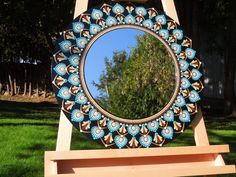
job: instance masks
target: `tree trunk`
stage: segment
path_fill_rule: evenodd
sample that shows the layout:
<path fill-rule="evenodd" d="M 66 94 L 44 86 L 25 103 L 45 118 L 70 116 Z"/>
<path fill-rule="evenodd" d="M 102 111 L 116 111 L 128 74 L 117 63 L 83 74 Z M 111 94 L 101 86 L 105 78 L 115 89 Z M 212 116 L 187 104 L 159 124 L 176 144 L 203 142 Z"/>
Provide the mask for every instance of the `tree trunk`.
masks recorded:
<path fill-rule="evenodd" d="M 44 98 L 46 98 L 47 94 L 47 86 L 45 82 L 44 87 Z"/>
<path fill-rule="evenodd" d="M 36 86 L 36 96 L 39 97 L 39 85 L 37 81 Z"/>
<path fill-rule="evenodd" d="M 32 95 L 32 65 L 29 65 L 28 79 L 29 85 L 29 91 L 28 96 L 31 97 Z"/>
<path fill-rule="evenodd" d="M 20 86 L 18 86 L 17 89 L 17 93 L 15 94 L 19 95 L 20 93 Z"/>
<path fill-rule="evenodd" d="M 2 87 L 3 87 L 2 83 L 0 81 L 0 96 L 2 92 Z"/>
<path fill-rule="evenodd" d="M 227 34 L 226 40 L 225 54 L 224 64 L 225 66 L 225 80 L 224 87 L 225 107 L 225 111 L 227 114 L 231 114 L 235 109 L 235 85 L 234 80 L 235 82 L 236 59 L 236 55 L 235 51 L 236 45 L 236 38 L 234 32 L 236 28 L 236 25 L 233 23 L 235 18 L 233 14 L 232 13 L 228 20 L 229 29 L 228 30 L 226 34 Z"/>
<path fill-rule="evenodd" d="M 9 95 L 10 93 L 9 87 L 9 83 L 7 83 L 6 86 L 6 95 Z"/>
<path fill-rule="evenodd" d="M 24 68 L 24 89 L 23 96 L 26 96 L 27 92 L 27 70 L 25 65 Z"/>
<path fill-rule="evenodd" d="M 10 74 L 8 74 L 9 81 L 10 87 L 10 94 L 12 97 L 14 93 L 13 86 L 12 78 Z"/>
<path fill-rule="evenodd" d="M 31 97 L 32 93 L 32 84 L 30 80 L 29 85 L 29 91 L 28 96 Z"/>
<path fill-rule="evenodd" d="M 200 28 L 199 21 L 200 23 L 199 18 L 199 14 L 201 14 L 201 9 L 199 7 L 199 1 L 192 1 L 192 8 L 193 6 L 192 13 L 192 30 L 191 28 L 192 40 L 194 41 L 193 46 L 197 50 L 199 54 L 201 53 L 200 50 L 200 37 L 199 39 L 200 34 L 200 30 L 199 26 Z"/>
<path fill-rule="evenodd" d="M 17 89 L 16 78 L 14 78 L 13 81 L 14 91 L 14 95 L 18 94 L 17 93 Z"/>
<path fill-rule="evenodd" d="M 44 98 L 48 97 L 47 96 L 47 74 L 45 74 L 44 77 Z"/>
<path fill-rule="evenodd" d="M 24 85 L 24 89 L 23 96 L 26 96 L 27 90 L 27 82 L 25 80 Z"/>
<path fill-rule="evenodd" d="M 233 47 L 232 47 L 229 45 L 226 50 L 227 50 L 227 54 L 225 57 L 225 80 L 224 89 L 225 105 L 225 113 L 227 114 L 231 114 L 235 108 L 235 99 L 234 101 L 235 96 L 234 89 L 235 73 L 236 61 L 235 63 L 236 58 Z"/>

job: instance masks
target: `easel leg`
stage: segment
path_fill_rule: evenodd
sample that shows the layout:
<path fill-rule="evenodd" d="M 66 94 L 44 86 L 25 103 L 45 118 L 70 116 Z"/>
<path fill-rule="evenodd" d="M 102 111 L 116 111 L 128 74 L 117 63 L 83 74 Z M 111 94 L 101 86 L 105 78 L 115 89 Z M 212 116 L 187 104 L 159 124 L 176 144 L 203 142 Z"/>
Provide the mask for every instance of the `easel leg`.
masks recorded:
<path fill-rule="evenodd" d="M 196 145 L 197 146 L 208 146 L 210 145 L 209 142 L 207 133 L 205 124 L 201 109 L 198 109 L 198 113 L 197 113 L 193 122 L 192 123 L 192 128 L 194 133 L 194 137 Z"/>
<path fill-rule="evenodd" d="M 72 130 L 73 127 L 71 123 L 67 118 L 61 110 L 60 117 L 58 131 L 57 140 L 56 151 L 69 151 L 70 149 L 71 144 Z M 74 15 L 74 19 L 79 15 L 86 11 L 88 6 L 88 0 L 76 0 Z"/>
<path fill-rule="evenodd" d="M 202 109 L 199 109 L 197 114 L 192 124 L 192 126 L 194 133 L 195 142 L 197 146 L 208 146 L 210 145 L 209 142 L 205 125 L 201 110 Z M 162 2 L 163 8 L 166 14 L 176 21 L 179 25 L 179 20 L 175 5 L 174 0 L 161 0 Z"/>
<path fill-rule="evenodd" d="M 66 151 L 70 150 L 71 142 L 72 133 L 72 129 L 73 127 L 71 123 L 67 118 L 61 109 L 59 124 L 57 139 L 56 151 Z"/>
<path fill-rule="evenodd" d="M 194 133 L 194 137 L 196 145 L 197 146 L 208 146 L 210 145 L 208 137 L 204 120 L 201 109 L 198 109 L 198 112 L 193 122 L 192 123 L 192 128 Z M 223 159 L 221 154 L 216 154 L 215 161 L 215 165 L 217 166 L 221 166 L 225 165 L 225 163 Z M 212 175 L 209 177 L 217 177 L 217 175 Z"/>
<path fill-rule="evenodd" d="M 74 15 L 74 19 L 81 14 L 87 10 L 88 6 L 88 1 L 90 0 L 76 0 L 75 8 Z"/>
<path fill-rule="evenodd" d="M 177 12 L 175 5 L 174 0 L 160 0 L 162 1 L 162 5 L 165 12 L 165 13 L 179 24 L 180 24 Z"/>

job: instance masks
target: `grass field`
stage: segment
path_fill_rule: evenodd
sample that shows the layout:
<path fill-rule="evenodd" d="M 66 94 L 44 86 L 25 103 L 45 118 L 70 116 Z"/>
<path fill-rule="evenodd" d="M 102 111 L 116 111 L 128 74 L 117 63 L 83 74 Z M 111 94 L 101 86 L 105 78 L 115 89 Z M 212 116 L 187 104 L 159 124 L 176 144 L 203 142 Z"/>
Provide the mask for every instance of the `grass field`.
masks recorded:
<path fill-rule="evenodd" d="M 56 139 L 59 113 L 60 111 L 58 106 L 50 101 L 40 102 L 41 100 L 35 103 L 24 102 L 27 100 L 22 100 L 16 99 L 19 101 L 13 100 L 9 101 L 4 98 L 0 98 L 0 174 L 1 177 L 43 177 L 43 163 L 44 151 L 55 150 Z M 229 117 L 224 119 L 212 117 L 207 117 L 206 120 L 211 144 L 229 144 L 231 148 L 231 153 L 223 156 L 228 164 L 236 164 L 236 117 Z M 91 141 L 74 130 L 73 132 L 72 149 L 85 149 L 104 148 L 101 146 Z M 169 145 L 173 146 L 192 145 L 194 144 L 191 130 L 189 128 L 182 136 Z M 225 177 L 228 176 L 233 177 L 236 175 L 220 175 Z"/>

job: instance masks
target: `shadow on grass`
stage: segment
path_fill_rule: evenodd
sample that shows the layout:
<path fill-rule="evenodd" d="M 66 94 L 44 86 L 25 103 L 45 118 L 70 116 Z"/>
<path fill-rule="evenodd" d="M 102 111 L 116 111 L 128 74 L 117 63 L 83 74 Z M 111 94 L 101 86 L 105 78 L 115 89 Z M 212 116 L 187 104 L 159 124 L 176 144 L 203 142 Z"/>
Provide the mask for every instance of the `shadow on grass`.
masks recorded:
<path fill-rule="evenodd" d="M 0 118 L 4 119 L 9 118 L 15 118 L 34 119 L 58 119 L 59 114 L 60 110 L 59 106 L 56 104 L 55 104 L 48 102 L 32 103 L 22 102 L 18 102 L 10 101 L 0 100 Z"/>
<path fill-rule="evenodd" d="M 36 155 L 43 159 L 44 158 L 43 155 L 44 152 L 50 150 L 55 150 L 55 145 L 54 140 L 56 143 L 56 135 L 51 136 L 45 137 L 47 140 L 46 142 L 48 141 L 48 140 L 52 142 L 53 143 L 46 143 L 44 142 L 46 141 L 32 143 L 26 147 L 22 148 L 17 155 L 20 159 L 26 159 L 31 158 L 35 155 Z"/>
<path fill-rule="evenodd" d="M 0 123 L 0 127 L 9 126 L 22 126 L 26 125 L 39 126 L 45 126 L 58 127 L 58 124 L 56 123 L 49 123 L 45 122 L 41 123 L 36 122 L 35 124 L 35 122 L 29 123 L 24 123 L 26 122 L 22 123 L 16 123 L 18 122 L 14 123 L 13 122 L 11 123 Z"/>
<path fill-rule="evenodd" d="M 32 175 L 37 171 L 38 171 L 38 168 L 33 166 L 29 166 L 28 164 L 21 163 L 13 165 L 9 164 L 3 165 L 3 168 L 1 169 L 5 169 L 1 171 L 0 176 L 5 177 L 26 177 L 26 176 L 28 177 Z"/>
<path fill-rule="evenodd" d="M 222 118 L 208 119 L 209 118 L 205 119 L 205 121 L 207 129 L 216 128 L 220 130 L 220 129 L 227 130 L 236 130 L 236 118 Z"/>
<path fill-rule="evenodd" d="M 28 150 L 32 151 L 37 150 L 41 150 L 45 149 L 45 144 L 41 143 L 37 143 L 35 144 L 34 144 L 26 149 L 28 149 Z"/>
<path fill-rule="evenodd" d="M 82 150 L 87 149 L 85 150 L 94 149 L 105 149 L 105 148 L 102 144 L 92 140 L 90 136 L 87 136 L 81 133 L 75 128 L 73 128 L 72 141 L 70 142 L 72 142 L 71 146 L 71 150 Z"/>
<path fill-rule="evenodd" d="M 28 154 L 24 153 L 26 154 L 20 153 L 22 154 L 18 154 L 17 157 L 20 159 L 27 159 L 31 157 L 31 155 L 27 153 Z"/>
<path fill-rule="evenodd" d="M 213 131 L 209 131 L 208 133 L 210 137 L 215 137 L 218 139 L 211 138 L 211 144 L 215 144 L 218 145 L 223 143 L 224 144 L 228 144 L 230 148 L 230 152 L 226 154 L 224 154 L 222 155 L 226 158 L 224 158 L 226 162 L 226 164 L 236 164 L 236 158 L 235 160 L 236 150 L 236 141 L 235 137 L 231 137 L 233 136 L 229 134 L 225 135 L 222 133 L 217 133 Z"/>

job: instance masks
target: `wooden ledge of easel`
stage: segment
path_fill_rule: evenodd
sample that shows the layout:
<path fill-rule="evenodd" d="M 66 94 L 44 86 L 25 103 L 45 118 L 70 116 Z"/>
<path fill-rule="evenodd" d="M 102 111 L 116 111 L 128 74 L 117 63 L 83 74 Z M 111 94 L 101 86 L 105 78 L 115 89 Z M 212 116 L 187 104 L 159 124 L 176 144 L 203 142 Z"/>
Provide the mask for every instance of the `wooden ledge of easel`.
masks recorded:
<path fill-rule="evenodd" d="M 129 149 L 93 150 L 88 150 L 66 151 L 59 152 L 53 151 L 45 153 L 45 171 L 46 177 L 60 177 L 64 176 L 73 177 L 77 176 L 80 177 L 105 177 L 116 173 L 115 177 L 142 177 L 148 175 L 148 177 L 162 177 L 172 176 L 188 176 L 205 175 L 224 174 L 235 173 L 235 165 L 226 165 L 220 160 L 221 156 L 219 153 L 225 153 L 229 152 L 229 145 L 213 145 L 211 146 L 199 146 L 177 147 L 154 148 L 146 149 Z"/>
<path fill-rule="evenodd" d="M 115 177 L 163 177 L 186 176 L 209 175 L 235 173 L 235 165 L 225 165 L 224 161 L 220 153 L 226 153 L 230 151 L 228 145 L 210 146 L 205 126 L 204 120 L 200 110 L 193 123 L 194 137 L 197 146 L 187 147 L 171 147 L 163 148 L 141 149 L 107 150 L 91 150 L 69 151 L 70 147 L 72 129 L 72 125 L 63 113 L 63 111 L 60 117 L 60 124 L 58 132 L 57 147 L 57 151 L 47 152 L 45 154 L 45 177 L 105 177 L 113 175 Z M 179 24 L 179 20 L 175 6 L 174 0 L 161 0 L 165 13 Z M 74 18 L 88 9 L 87 8 L 89 0 L 76 0 L 76 5 L 74 14 Z M 148 0 L 112 0 L 115 1 L 145 2 Z"/>

